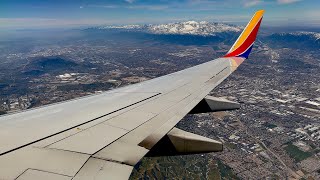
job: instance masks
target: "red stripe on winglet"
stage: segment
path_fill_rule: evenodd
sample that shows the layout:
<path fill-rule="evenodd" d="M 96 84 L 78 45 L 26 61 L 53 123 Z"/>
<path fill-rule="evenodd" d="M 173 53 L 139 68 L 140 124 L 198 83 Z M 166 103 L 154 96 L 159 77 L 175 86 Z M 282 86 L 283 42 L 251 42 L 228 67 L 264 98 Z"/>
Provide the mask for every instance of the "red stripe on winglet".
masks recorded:
<path fill-rule="evenodd" d="M 249 36 L 245 41 L 239 48 L 228 54 L 223 57 L 233 57 L 241 54 L 245 52 L 252 44 L 255 40 L 261 23 L 262 19 L 262 17 L 260 20 Z"/>

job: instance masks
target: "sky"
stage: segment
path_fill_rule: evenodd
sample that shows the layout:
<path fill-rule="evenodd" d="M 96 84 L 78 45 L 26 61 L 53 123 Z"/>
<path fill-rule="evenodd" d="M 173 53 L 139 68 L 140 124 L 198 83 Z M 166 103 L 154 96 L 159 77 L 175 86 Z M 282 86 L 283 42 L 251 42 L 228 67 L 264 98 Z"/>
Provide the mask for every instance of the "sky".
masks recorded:
<path fill-rule="evenodd" d="M 0 29 L 40 28 L 69 27 L 107 25 L 138 24 L 153 24 L 185 21 L 189 20 L 219 22 L 223 22 L 243 25 L 248 22 L 255 11 L 261 9 L 266 9 L 264 20 L 264 24 L 271 26 L 320 26 L 320 0 L 0 0 Z"/>

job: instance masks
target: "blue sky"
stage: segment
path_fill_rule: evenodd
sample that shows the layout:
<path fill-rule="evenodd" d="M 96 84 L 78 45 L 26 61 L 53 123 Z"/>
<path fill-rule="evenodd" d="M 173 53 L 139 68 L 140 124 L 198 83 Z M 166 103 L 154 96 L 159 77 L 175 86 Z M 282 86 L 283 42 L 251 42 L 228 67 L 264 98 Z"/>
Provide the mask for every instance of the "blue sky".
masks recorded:
<path fill-rule="evenodd" d="M 241 24 L 245 24 L 256 10 L 261 9 L 266 9 L 264 24 L 272 26 L 286 25 L 295 26 L 320 26 L 320 14 L 319 10 L 320 4 L 320 0 L 0 0 L 0 28 L 20 28 L 59 27 L 90 26 L 104 24 L 133 24 L 156 23 L 163 23 L 190 20 L 200 20 Z"/>

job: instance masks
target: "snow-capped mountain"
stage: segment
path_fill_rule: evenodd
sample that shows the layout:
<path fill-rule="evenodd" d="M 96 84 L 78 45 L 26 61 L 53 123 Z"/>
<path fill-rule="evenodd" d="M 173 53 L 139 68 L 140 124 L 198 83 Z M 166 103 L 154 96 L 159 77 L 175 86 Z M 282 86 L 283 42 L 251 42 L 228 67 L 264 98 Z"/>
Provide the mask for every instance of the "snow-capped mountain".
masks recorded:
<path fill-rule="evenodd" d="M 228 32 L 238 32 L 242 30 L 242 28 L 241 27 L 220 23 L 212 23 L 204 21 L 199 22 L 193 21 L 186 21 L 188 22 L 174 23 L 155 25 L 149 26 L 148 30 L 153 33 L 158 34 L 182 34 L 203 35 L 214 35 L 215 33 Z"/>
<path fill-rule="evenodd" d="M 195 21 L 188 21 L 184 22 L 172 23 L 165 24 L 161 24 L 155 25 L 151 24 L 147 25 L 136 25 L 114 26 L 109 26 L 99 27 L 99 29 L 119 29 L 130 30 L 145 31 L 149 33 L 158 34 L 180 34 L 201 35 L 205 35 L 203 36 L 211 35 L 215 35 L 216 33 L 229 32 L 240 32 L 243 28 L 239 26 L 237 26 L 221 23 L 214 23 L 203 21 L 199 22 Z"/>
<path fill-rule="evenodd" d="M 296 35 L 307 35 L 311 36 L 315 38 L 315 40 L 319 40 L 320 38 L 320 33 L 314 32 L 308 32 L 302 31 L 304 32 L 297 32 Z"/>
<path fill-rule="evenodd" d="M 127 30 L 131 29 L 135 29 L 140 30 L 138 29 L 143 29 L 144 26 L 142 25 L 124 25 L 122 26 L 106 26 L 98 27 L 98 29 L 129 29 Z"/>

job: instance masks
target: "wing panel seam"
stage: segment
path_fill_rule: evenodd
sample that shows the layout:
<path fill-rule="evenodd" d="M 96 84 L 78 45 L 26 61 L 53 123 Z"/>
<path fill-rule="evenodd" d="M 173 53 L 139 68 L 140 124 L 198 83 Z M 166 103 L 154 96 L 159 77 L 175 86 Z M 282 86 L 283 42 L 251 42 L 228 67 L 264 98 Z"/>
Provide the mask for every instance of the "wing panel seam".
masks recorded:
<path fill-rule="evenodd" d="M 124 107 L 108 113 L 106 114 L 93 119 L 79 124 L 75 126 L 73 126 L 64 130 L 53 134 L 37 140 L 26 144 L 12 149 L 8 151 L 1 153 L 0 156 L 1 156 L 14 151 L 30 145 L 41 141 L 43 140 L 54 136 L 67 131 L 80 126 L 94 121 L 101 118 L 111 114 L 122 110 L 137 104 L 152 98 L 157 96 L 161 94 L 162 93 L 158 93 L 158 94 L 153 95 L 147 98 L 143 99 L 139 101 Z"/>

